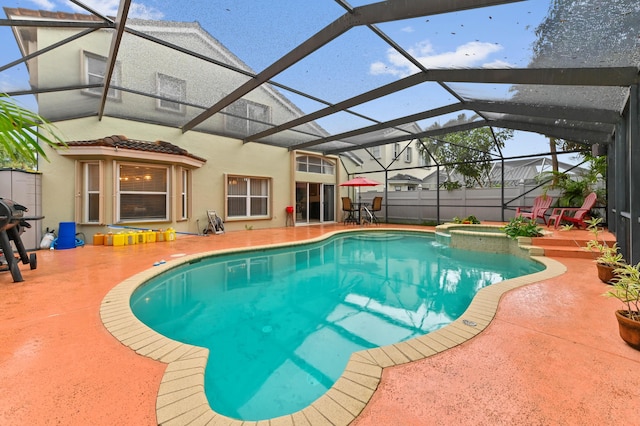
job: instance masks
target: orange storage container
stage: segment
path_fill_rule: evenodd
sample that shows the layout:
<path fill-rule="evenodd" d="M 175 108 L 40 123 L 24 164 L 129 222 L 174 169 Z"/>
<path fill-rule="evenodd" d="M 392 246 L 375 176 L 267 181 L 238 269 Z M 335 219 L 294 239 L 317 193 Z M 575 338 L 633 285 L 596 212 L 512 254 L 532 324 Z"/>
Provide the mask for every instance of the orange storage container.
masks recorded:
<path fill-rule="evenodd" d="M 106 236 L 100 233 L 96 233 L 93 237 L 93 244 L 96 245 L 104 245 L 105 243 L 104 241 L 105 237 Z"/>

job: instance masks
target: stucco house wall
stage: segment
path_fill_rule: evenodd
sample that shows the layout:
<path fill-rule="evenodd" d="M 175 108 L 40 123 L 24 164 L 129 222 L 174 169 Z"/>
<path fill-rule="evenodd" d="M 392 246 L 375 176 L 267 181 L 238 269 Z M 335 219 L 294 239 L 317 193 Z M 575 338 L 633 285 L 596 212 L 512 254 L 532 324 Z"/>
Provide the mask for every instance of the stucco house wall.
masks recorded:
<path fill-rule="evenodd" d="M 180 232 L 199 233 L 207 224 L 206 210 L 216 210 L 222 217 L 225 210 L 225 174 L 256 176 L 271 179 L 271 217 L 267 219 L 225 220 L 225 229 L 232 230 L 285 226 L 285 207 L 291 204 L 292 184 L 291 180 L 290 157 L 295 154 L 284 149 L 261 144 L 243 144 L 240 140 L 196 132 L 182 133 L 179 129 L 107 117 L 99 121 L 95 116 L 81 119 L 69 120 L 55 123 L 57 127 L 67 140 L 85 140 L 112 135 L 124 135 L 133 138 L 150 141 L 160 140 L 169 142 L 207 160 L 202 167 L 192 170 L 192 182 L 190 199 L 191 213 L 187 220 L 181 221 L 174 212 L 169 222 L 154 222 L 114 223 L 115 213 L 114 171 L 109 162 L 105 166 L 104 182 L 105 224 L 77 224 L 78 232 L 84 232 L 87 238 L 97 232 L 104 233 L 110 229 L 105 225 L 127 226 L 147 228 L 166 228 L 170 226 Z M 44 227 L 57 228 L 59 222 L 74 221 L 76 216 L 75 207 L 75 191 L 76 159 L 65 156 L 65 147 L 58 150 L 45 147 L 49 161 L 40 160 L 39 168 L 42 173 L 42 202 L 45 213 Z"/>
<path fill-rule="evenodd" d="M 341 177 L 341 163 L 337 156 L 323 157 L 335 163 L 335 173 L 331 175 L 296 172 L 296 152 L 285 148 L 258 143 L 244 143 L 242 138 L 266 127 L 258 122 L 249 123 L 245 133 L 230 125 L 231 116 L 219 112 L 184 134 L 180 127 L 251 77 L 213 63 L 206 63 L 188 54 L 125 32 L 118 55 L 111 90 L 117 90 L 117 98 L 108 97 L 102 116 L 98 118 L 102 88 L 76 88 L 88 83 L 87 56 L 107 58 L 113 31 L 97 30 L 40 55 L 28 61 L 31 85 L 36 88 L 67 86 L 73 89 L 61 92 L 37 94 L 38 112 L 55 124 L 65 141 L 95 141 L 115 134 L 140 141 L 166 141 L 204 160 L 203 164 L 187 166 L 190 171 L 188 218 L 182 219 L 176 199 L 182 183 L 177 181 L 177 165 L 170 168 L 168 220 L 142 221 L 118 221 L 117 165 L 119 160 L 104 147 L 72 147 L 72 153 L 47 147 L 49 160 L 39 160 L 38 168 L 42 173 L 43 226 L 57 229 L 60 222 L 76 221 L 78 230 L 89 239 L 96 233 L 105 233 L 119 225 L 152 229 L 174 227 L 178 232 L 199 233 L 207 226 L 207 210 L 215 210 L 224 218 L 226 230 L 286 226 L 286 206 L 294 205 L 296 180 L 338 185 Z M 128 27 L 240 70 L 253 71 L 196 23 L 168 22 L 128 19 Z M 268 214 L 261 217 L 231 217 L 226 215 L 228 174 L 269 180 Z M 265 121 L 275 124 L 288 121 L 304 113 L 275 88 L 261 87 L 249 93 L 240 101 L 268 107 Z M 24 56 L 80 33 L 81 29 L 58 27 L 24 27 L 16 30 L 16 39 Z M 86 161 L 101 161 L 100 220 L 84 220 L 83 206 L 82 171 Z M 159 75 L 177 79 L 186 87 L 180 112 L 159 108 Z M 171 164 L 166 155 L 155 157 L 132 152 L 132 162 Z M 14 19 L 39 17 L 40 12 L 26 9 L 7 9 L 7 15 Z M 314 122 L 298 129 L 313 135 L 323 136 L 327 133 Z M 59 14 L 62 20 L 92 20 L 87 14 Z M 295 138 L 302 137 L 292 132 L 285 132 Z M 336 205 L 340 195 L 336 190 Z"/>

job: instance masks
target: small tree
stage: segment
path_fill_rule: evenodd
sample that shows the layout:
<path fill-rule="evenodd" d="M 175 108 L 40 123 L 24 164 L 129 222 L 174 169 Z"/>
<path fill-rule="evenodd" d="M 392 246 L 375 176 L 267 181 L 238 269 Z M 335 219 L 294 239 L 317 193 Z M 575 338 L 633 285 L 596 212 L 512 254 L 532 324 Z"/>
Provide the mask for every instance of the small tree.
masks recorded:
<path fill-rule="evenodd" d="M 426 156 L 425 147 L 438 163 L 443 165 L 450 181 L 453 171 L 463 176 L 467 187 L 478 186 L 482 187 L 484 178 L 489 180 L 492 166 L 492 159 L 491 151 L 504 147 L 505 141 L 513 137 L 513 130 L 501 129 L 493 131 L 488 127 L 474 129 L 447 134 L 440 140 L 426 139 L 422 141 L 424 146 L 419 148 L 421 155 Z M 468 121 L 463 113 L 454 121 L 459 123 Z M 437 124 L 431 128 L 441 128 Z"/>
<path fill-rule="evenodd" d="M 47 160 L 46 154 L 37 141 L 40 141 L 57 149 L 59 143 L 64 144 L 63 139 L 59 136 L 56 128 L 49 122 L 38 114 L 31 111 L 19 105 L 6 94 L 0 94 L 0 154 L 4 165 L 36 166 L 38 154 Z"/>

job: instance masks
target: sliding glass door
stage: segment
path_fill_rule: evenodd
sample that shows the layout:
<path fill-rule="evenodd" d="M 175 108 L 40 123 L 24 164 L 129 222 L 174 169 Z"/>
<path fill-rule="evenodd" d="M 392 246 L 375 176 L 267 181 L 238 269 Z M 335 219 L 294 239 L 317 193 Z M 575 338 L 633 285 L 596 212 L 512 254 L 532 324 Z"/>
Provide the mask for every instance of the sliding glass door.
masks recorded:
<path fill-rule="evenodd" d="M 296 208 L 295 212 L 297 224 L 302 224 L 331 222 L 335 221 L 335 185 L 309 182 L 296 182 Z"/>

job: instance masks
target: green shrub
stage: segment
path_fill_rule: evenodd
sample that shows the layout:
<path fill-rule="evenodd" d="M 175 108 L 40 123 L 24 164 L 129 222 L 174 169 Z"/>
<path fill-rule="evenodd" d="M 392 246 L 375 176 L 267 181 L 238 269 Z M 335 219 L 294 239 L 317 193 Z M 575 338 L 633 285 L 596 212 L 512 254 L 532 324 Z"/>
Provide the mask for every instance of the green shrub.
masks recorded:
<path fill-rule="evenodd" d="M 515 218 L 514 218 L 506 225 L 502 229 L 506 234 L 508 236 L 514 239 L 520 236 L 527 237 L 536 237 L 542 235 L 542 229 L 535 222 L 531 221 L 520 216 Z"/>
<path fill-rule="evenodd" d="M 457 216 L 452 219 L 453 223 L 460 224 L 480 224 L 480 222 L 475 216 L 471 215 L 463 219 L 457 217 Z"/>

